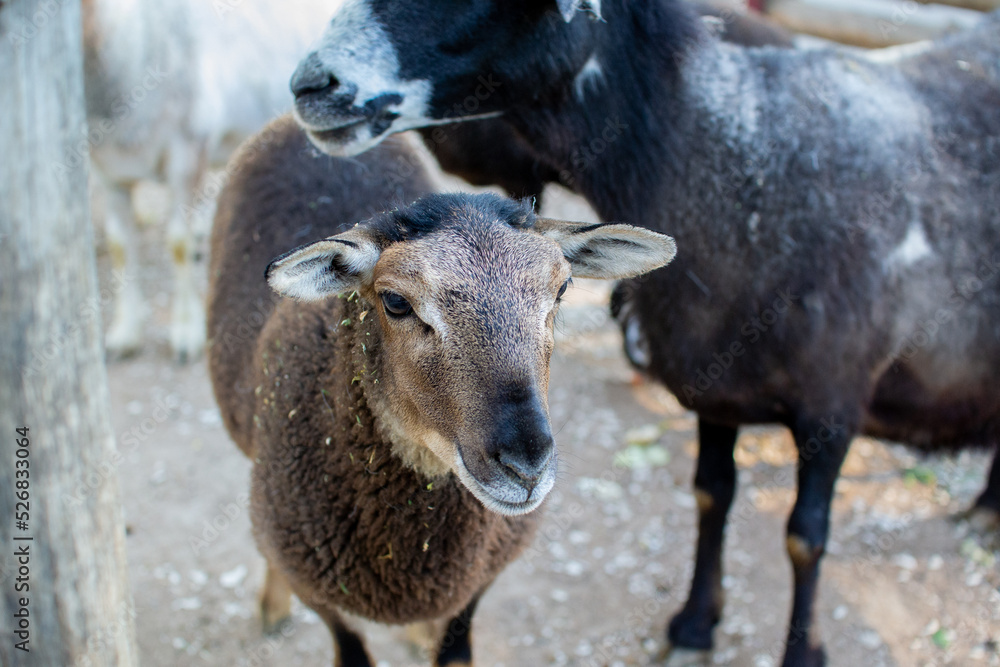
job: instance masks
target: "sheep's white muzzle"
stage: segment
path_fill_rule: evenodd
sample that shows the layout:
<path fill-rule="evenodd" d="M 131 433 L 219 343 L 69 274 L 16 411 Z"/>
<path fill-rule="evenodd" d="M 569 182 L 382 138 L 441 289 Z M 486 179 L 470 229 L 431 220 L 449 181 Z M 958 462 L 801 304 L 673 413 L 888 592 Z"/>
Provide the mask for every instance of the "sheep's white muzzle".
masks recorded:
<path fill-rule="evenodd" d="M 550 458 L 539 480 L 530 491 L 498 470 L 491 481 L 482 481 L 469 471 L 460 452 L 456 454 L 455 469 L 463 485 L 487 508 L 499 514 L 510 516 L 516 516 L 526 514 L 538 508 L 555 485 L 557 458 L 554 452 Z"/>

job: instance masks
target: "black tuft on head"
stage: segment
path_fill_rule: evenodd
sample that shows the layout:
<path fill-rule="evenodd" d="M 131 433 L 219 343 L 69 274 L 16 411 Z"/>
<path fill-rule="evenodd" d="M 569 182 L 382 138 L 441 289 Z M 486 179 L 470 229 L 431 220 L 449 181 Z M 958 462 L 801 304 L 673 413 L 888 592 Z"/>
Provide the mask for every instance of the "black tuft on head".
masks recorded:
<path fill-rule="evenodd" d="M 516 229 L 530 229 L 536 222 L 530 199 L 514 200 L 489 193 L 483 194 L 450 193 L 429 195 L 417 200 L 408 206 L 385 212 L 365 223 L 371 230 L 376 241 L 382 248 L 394 243 L 418 239 L 468 217 L 471 212 L 473 219 L 499 220 Z"/>

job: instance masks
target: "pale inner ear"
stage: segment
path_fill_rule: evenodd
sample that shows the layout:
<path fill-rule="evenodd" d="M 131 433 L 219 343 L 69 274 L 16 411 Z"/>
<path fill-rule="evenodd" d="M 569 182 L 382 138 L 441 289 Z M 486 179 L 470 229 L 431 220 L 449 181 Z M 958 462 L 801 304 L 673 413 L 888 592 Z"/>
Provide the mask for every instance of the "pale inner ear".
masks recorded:
<path fill-rule="evenodd" d="M 372 273 L 380 255 L 380 248 L 362 232 L 356 228 L 349 232 L 304 246 L 279 257 L 268 266 L 266 275 L 270 287 L 280 295 L 306 301 L 318 300 L 359 289 L 372 281 Z"/>
<path fill-rule="evenodd" d="M 676 245 L 671 237 L 646 229 L 623 224 L 610 224 L 594 225 L 539 218 L 536 222 L 535 231 L 556 241 L 561 247 L 565 258 L 570 262 L 573 274 L 577 277 L 607 279 L 623 279 L 637 276 L 663 266 L 670 262 L 676 254 Z"/>

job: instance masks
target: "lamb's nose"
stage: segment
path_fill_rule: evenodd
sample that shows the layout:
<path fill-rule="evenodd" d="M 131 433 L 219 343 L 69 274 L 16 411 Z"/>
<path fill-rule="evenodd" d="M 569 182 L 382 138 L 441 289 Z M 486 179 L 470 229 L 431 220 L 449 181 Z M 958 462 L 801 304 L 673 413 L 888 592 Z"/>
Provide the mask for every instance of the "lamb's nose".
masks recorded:
<path fill-rule="evenodd" d="M 498 458 L 499 462 L 517 477 L 524 488 L 531 492 L 545 473 L 546 469 L 551 461 L 554 448 L 554 441 L 550 437 L 538 448 L 545 451 L 546 455 L 539 458 L 526 457 L 521 453 L 502 452 Z"/>
<path fill-rule="evenodd" d="M 290 88 L 296 98 L 312 93 L 316 93 L 331 89 L 335 89 L 339 84 L 338 80 L 325 68 L 317 53 L 313 52 L 300 63 L 293 75 L 290 82 Z"/>

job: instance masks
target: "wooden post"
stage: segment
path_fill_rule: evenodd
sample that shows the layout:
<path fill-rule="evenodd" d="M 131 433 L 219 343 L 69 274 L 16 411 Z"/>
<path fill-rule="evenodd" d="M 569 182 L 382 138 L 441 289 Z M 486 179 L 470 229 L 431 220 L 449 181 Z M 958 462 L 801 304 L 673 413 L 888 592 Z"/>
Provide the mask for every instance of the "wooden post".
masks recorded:
<path fill-rule="evenodd" d="M 789 30 L 863 47 L 882 47 L 935 38 L 975 26 L 984 16 L 978 12 L 953 6 L 921 4 L 899 0 L 768 0 L 767 5 L 768 16 Z"/>
<path fill-rule="evenodd" d="M 123 666 L 136 664 L 133 613 L 127 581 L 123 524 L 116 470 L 118 462 L 111 427 L 107 375 L 104 367 L 92 229 L 89 218 L 80 0 L 0 0 L 0 329 L 0 547 L 0 664 L 7 666 Z"/>
<path fill-rule="evenodd" d="M 923 4 L 942 4 L 949 5 L 986 12 L 992 11 L 1000 8 L 1000 0 L 917 0 Z"/>

